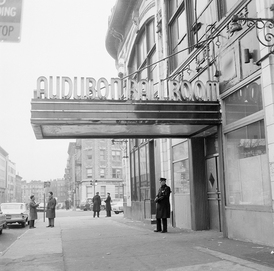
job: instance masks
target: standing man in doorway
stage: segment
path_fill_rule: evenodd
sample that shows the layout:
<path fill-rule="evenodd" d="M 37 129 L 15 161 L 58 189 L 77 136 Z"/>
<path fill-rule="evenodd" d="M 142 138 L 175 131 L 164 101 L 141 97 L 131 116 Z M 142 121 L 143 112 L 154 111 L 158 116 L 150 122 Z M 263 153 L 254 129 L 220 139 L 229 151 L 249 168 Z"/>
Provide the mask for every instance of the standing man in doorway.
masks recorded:
<path fill-rule="evenodd" d="M 158 191 L 158 193 L 155 199 L 156 205 L 156 214 L 157 226 L 156 230 L 153 231 L 155 232 L 167 233 L 167 218 L 170 218 L 170 205 L 169 198 L 171 191 L 170 187 L 166 185 L 166 179 L 164 178 L 160 178 L 160 187 Z"/>
<path fill-rule="evenodd" d="M 46 216 L 48 219 L 48 223 L 49 223 L 47 227 L 54 227 L 55 210 L 56 204 L 56 200 L 53 196 L 53 194 L 54 193 L 50 192 L 48 194 L 48 201 L 47 205 Z"/>

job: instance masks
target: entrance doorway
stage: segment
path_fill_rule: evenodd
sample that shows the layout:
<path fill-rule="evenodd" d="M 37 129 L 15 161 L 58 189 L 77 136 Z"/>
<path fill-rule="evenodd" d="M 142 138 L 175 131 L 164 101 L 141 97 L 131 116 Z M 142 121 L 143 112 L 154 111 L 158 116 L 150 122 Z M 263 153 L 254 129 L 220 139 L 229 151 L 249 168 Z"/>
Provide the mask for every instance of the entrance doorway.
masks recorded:
<path fill-rule="evenodd" d="M 216 134 L 206 139 L 206 158 L 205 162 L 206 172 L 206 178 L 205 178 L 207 189 L 207 195 L 209 215 L 209 229 L 214 230 L 222 231 L 222 215 L 221 200 L 220 183 L 219 164 L 218 143 Z"/>

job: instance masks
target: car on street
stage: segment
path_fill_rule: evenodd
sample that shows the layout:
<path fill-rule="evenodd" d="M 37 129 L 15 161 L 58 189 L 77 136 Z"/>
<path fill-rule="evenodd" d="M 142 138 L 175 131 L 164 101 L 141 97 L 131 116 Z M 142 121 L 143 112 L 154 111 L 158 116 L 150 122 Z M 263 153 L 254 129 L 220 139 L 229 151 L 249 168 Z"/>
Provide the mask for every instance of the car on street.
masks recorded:
<path fill-rule="evenodd" d="M 106 208 L 105 198 L 102 198 L 101 200 L 101 204 L 100 208 L 101 210 L 105 210 Z"/>
<path fill-rule="evenodd" d="M 123 201 L 116 201 L 118 202 L 113 202 L 111 205 L 112 211 L 116 214 L 123 213 L 124 211 L 123 205 Z"/>
<path fill-rule="evenodd" d="M 84 211 L 89 211 L 87 210 L 91 211 L 92 209 L 92 204 L 88 202 L 84 202 L 86 201 L 82 202 L 81 201 L 80 208 L 80 209 Z"/>
<path fill-rule="evenodd" d="M 6 224 L 12 224 L 17 223 L 24 227 L 27 225 L 28 221 L 29 212 L 28 208 L 28 204 L 24 203 L 18 203 L 15 202 L 11 203 L 2 203 L 1 206 L 1 211 L 6 217 Z"/>
<path fill-rule="evenodd" d="M 43 202 L 41 202 L 37 208 L 36 208 L 38 212 L 45 212 L 43 211 L 47 209 L 44 209 L 45 206 Z"/>
<path fill-rule="evenodd" d="M 4 228 L 6 228 L 6 215 L 4 214 L 0 211 L 0 235 L 1 235 Z"/>

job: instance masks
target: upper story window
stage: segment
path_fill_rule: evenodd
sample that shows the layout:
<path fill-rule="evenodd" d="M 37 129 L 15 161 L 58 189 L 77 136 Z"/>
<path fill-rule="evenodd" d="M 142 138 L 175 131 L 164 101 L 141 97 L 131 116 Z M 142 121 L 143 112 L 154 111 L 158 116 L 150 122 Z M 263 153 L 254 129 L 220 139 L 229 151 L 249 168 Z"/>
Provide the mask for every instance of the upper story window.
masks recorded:
<path fill-rule="evenodd" d="M 112 168 L 112 178 L 116 179 L 121 178 L 122 178 L 122 173 L 121 169 L 116 168 Z"/>
<path fill-rule="evenodd" d="M 106 150 L 104 149 L 100 149 L 100 161 L 105 161 L 106 159 Z"/>
<path fill-rule="evenodd" d="M 237 0 L 173 0 L 167 1 L 168 5 L 168 11 L 169 49 L 169 54 L 171 55 L 176 54 L 170 58 L 170 73 L 171 73 L 182 64 L 187 58 L 190 52 L 195 49 L 194 44 L 205 38 L 205 34 L 207 30 L 207 26 L 212 25 L 224 17 L 236 7 L 237 3 L 242 2 Z M 196 18 L 199 26 L 196 23 Z"/>
<path fill-rule="evenodd" d="M 158 76 L 155 67 L 157 66 L 148 66 L 156 62 L 156 55 L 155 32 L 155 25 L 154 20 L 148 20 L 142 27 L 139 32 L 137 40 L 135 44 L 135 47 L 132 53 L 128 68 L 130 73 L 137 72 L 135 71 L 141 70 L 133 75 L 133 79 L 138 81 L 142 79 L 153 80 L 155 89 L 158 82 Z M 157 91 L 157 89 L 154 90 Z"/>
<path fill-rule="evenodd" d="M 93 175 L 92 168 L 88 168 L 87 167 L 86 172 L 87 177 L 92 177 Z"/>
<path fill-rule="evenodd" d="M 220 0 L 222 1 L 217 1 L 218 5 L 219 5 L 220 15 L 221 19 L 223 17 L 232 10 L 233 7 L 235 7 L 236 3 L 241 2 L 237 0 Z"/>
<path fill-rule="evenodd" d="M 112 150 L 112 160 L 117 161 L 121 161 L 121 151 L 119 150 Z"/>
<path fill-rule="evenodd" d="M 92 159 L 92 150 L 88 150 L 87 153 L 87 157 L 88 159 Z"/>
<path fill-rule="evenodd" d="M 105 178 L 106 173 L 106 169 L 104 168 L 100 168 L 100 178 Z"/>
<path fill-rule="evenodd" d="M 191 31 L 191 24 L 193 21 L 193 6 L 191 1 L 173 0 L 175 1 L 168 1 L 169 5 L 168 10 L 168 20 L 170 47 L 170 54 L 176 54 L 171 58 L 170 67 L 171 72 L 174 70 L 185 60 L 192 49 L 191 47 L 193 44 L 193 34 Z"/>

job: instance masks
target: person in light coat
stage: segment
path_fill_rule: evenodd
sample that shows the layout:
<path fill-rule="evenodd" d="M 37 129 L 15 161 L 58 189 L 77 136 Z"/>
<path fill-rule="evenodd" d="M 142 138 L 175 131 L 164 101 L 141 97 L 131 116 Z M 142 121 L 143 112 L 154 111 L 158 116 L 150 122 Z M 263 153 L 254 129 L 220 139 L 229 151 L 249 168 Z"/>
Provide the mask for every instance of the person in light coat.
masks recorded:
<path fill-rule="evenodd" d="M 50 192 L 48 193 L 48 197 L 49 195 L 48 200 L 46 214 L 47 219 L 48 217 L 48 221 L 49 225 L 46 227 L 54 227 L 54 222 L 55 214 L 56 202 L 57 204 L 55 197 L 54 199 L 53 194 L 54 193 Z"/>
<path fill-rule="evenodd" d="M 29 211 L 29 227 L 30 229 L 35 228 L 37 228 L 34 225 L 35 220 L 38 218 L 37 215 L 37 208 L 39 205 L 40 204 L 35 202 L 35 198 L 34 195 L 32 195 L 30 196 Z"/>

